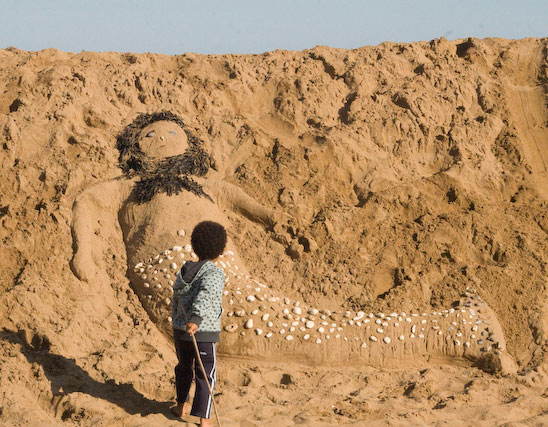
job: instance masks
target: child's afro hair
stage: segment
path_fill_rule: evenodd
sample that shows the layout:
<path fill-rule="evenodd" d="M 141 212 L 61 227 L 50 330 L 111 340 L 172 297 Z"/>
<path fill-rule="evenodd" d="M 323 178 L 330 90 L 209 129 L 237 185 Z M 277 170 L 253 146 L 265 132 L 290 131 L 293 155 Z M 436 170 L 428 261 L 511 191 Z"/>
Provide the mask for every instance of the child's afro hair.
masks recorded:
<path fill-rule="evenodd" d="M 221 224 L 211 221 L 203 221 L 196 225 L 192 232 L 191 239 L 192 248 L 200 260 L 211 260 L 216 258 L 224 252 L 227 240 L 227 234 L 225 229 Z"/>

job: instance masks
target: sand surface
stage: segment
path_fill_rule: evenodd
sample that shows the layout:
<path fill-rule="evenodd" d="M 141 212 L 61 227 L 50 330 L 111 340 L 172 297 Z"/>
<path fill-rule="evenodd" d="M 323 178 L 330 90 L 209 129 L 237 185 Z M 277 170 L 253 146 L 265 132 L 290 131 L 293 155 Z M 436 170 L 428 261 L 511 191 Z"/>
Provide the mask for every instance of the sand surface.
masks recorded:
<path fill-rule="evenodd" d="M 169 335 L 168 304 L 158 290 L 150 304 L 137 261 L 154 264 L 154 257 L 174 245 L 185 245 L 193 222 L 205 213 L 227 224 L 236 271 L 228 284 L 223 325 L 232 324 L 239 309 L 246 311 L 235 333 L 224 332 L 216 391 L 223 426 L 352 425 L 548 425 L 548 378 L 546 372 L 548 341 L 548 45 L 545 39 L 474 39 L 451 42 L 443 39 L 409 44 L 388 43 L 349 51 L 322 47 L 300 52 L 278 51 L 257 55 L 163 55 L 151 54 L 0 50 L 0 341 L 0 425 L 75 425 L 134 426 L 185 425 L 167 414 L 174 397 L 173 372 L 175 357 Z M 201 182 L 208 191 L 220 193 L 213 206 L 184 211 L 189 194 L 155 196 L 140 212 L 125 203 L 134 181 L 125 178 L 118 164 L 117 135 L 143 113 L 169 111 L 182 118 L 189 133 L 201 139 L 215 166 Z M 348 323 L 343 313 L 373 313 L 424 313 L 428 322 L 437 316 L 449 323 L 457 300 L 471 287 L 484 303 L 481 314 L 498 339 L 485 362 L 480 346 L 467 349 L 445 328 L 440 338 L 433 326 L 421 344 L 412 344 L 407 330 L 401 344 L 395 331 L 389 344 L 370 342 L 372 329 Z M 321 334 L 322 343 L 305 342 L 297 329 L 291 342 L 272 325 L 273 338 L 241 328 L 256 306 L 236 293 L 248 289 L 246 283 L 262 283 L 272 320 L 292 322 L 283 317 L 284 297 L 305 307 L 332 310 L 334 323 L 345 326 L 340 340 Z M 131 220 L 154 225 L 163 233 L 144 239 Z M 184 226 L 186 237 L 176 234 Z"/>

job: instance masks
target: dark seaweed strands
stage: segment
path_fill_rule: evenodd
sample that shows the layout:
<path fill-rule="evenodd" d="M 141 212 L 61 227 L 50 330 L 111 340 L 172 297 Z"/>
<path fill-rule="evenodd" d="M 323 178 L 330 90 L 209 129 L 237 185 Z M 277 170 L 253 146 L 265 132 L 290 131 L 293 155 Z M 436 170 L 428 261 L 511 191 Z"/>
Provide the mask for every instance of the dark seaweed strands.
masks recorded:
<path fill-rule="evenodd" d="M 117 137 L 116 147 L 119 151 L 119 166 L 127 177 L 139 176 L 140 180 L 135 185 L 132 191 L 132 195 L 139 204 L 149 202 L 157 193 L 165 193 L 169 196 L 177 194 L 183 190 L 187 190 L 199 196 L 203 196 L 212 201 L 211 197 L 205 193 L 200 185 L 188 175 L 204 176 L 210 167 L 215 167 L 210 157 L 202 147 L 202 141 L 189 131 L 180 117 L 167 111 L 148 114 L 144 113 L 138 115 L 136 119 L 122 130 Z M 157 121 L 171 121 L 177 124 L 187 135 L 189 147 L 184 154 L 167 158 L 158 163 L 151 163 L 141 149 L 138 142 L 141 136 L 142 129 Z"/>
<path fill-rule="evenodd" d="M 182 119 L 178 116 L 168 111 L 165 111 L 148 114 L 144 113 L 139 114 L 135 120 L 127 126 L 118 134 L 116 142 L 116 147 L 119 151 L 119 165 L 123 172 L 130 177 L 141 174 L 146 168 L 147 159 L 145 155 L 141 150 L 138 142 L 140 138 L 142 130 L 151 124 L 160 121 L 171 121 L 177 124 L 186 133 L 190 147 L 201 147 L 202 141 L 194 135 L 191 131 L 187 129 Z"/>
<path fill-rule="evenodd" d="M 199 147 L 191 147 L 182 155 L 173 156 L 165 159 L 155 166 L 149 166 L 144 173 L 140 173 L 140 180 L 136 182 L 132 191 L 132 195 L 139 204 L 145 203 L 151 200 L 156 194 L 165 193 L 169 196 L 178 194 L 184 190 L 189 191 L 200 197 L 205 197 L 211 201 L 213 201 L 209 195 L 203 191 L 202 186 L 192 179 L 189 175 L 204 176 L 209 169 L 210 160 L 208 154 Z"/>

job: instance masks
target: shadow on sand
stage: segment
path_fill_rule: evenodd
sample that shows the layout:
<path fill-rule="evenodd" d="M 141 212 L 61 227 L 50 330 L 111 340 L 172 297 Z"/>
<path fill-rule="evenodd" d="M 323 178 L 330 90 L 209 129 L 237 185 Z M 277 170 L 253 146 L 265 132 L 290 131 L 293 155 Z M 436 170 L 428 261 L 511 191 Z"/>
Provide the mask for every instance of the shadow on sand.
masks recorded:
<path fill-rule="evenodd" d="M 118 406 L 131 415 L 138 414 L 145 416 L 151 414 L 163 414 L 169 419 L 176 420 L 169 410 L 173 403 L 168 401 L 162 402 L 148 399 L 135 389 L 132 384 L 122 383 L 117 383 L 113 380 L 108 380 L 103 383 L 94 379 L 83 369 L 77 365 L 74 359 L 70 359 L 50 352 L 50 343 L 47 338 L 34 334 L 30 340 L 24 330 L 16 332 L 4 329 L 0 331 L 0 340 L 20 345 L 22 353 L 30 363 L 37 363 L 41 365 L 47 378 L 51 382 L 52 396 L 61 396 L 76 392 L 84 393 L 97 398 L 102 399 Z"/>

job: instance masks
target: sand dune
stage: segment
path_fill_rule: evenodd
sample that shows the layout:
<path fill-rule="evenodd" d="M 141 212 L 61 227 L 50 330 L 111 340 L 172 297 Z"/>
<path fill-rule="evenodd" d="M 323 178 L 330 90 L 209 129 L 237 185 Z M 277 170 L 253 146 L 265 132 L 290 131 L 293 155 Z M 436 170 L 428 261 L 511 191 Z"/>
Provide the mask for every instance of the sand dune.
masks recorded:
<path fill-rule="evenodd" d="M 541 425 L 547 423 L 548 275 L 548 136 L 546 40 L 469 39 L 452 42 L 442 39 L 410 44 L 389 43 L 349 51 L 322 47 L 300 52 L 278 51 L 257 55 L 166 55 L 47 51 L 27 52 L 12 48 L 0 50 L 0 226 L 2 265 L 0 272 L 0 425 L 182 425 L 165 413 L 174 397 L 173 372 L 175 357 L 169 337 L 169 286 L 182 260 L 193 256 L 185 248 L 192 225 L 205 215 L 228 225 L 231 252 L 222 262 L 229 278 L 222 325 L 237 332 L 224 332 L 217 393 L 224 425 L 435 425 L 450 422 L 456 425 Z M 207 155 L 207 173 L 195 179 L 212 201 L 184 190 L 176 195 L 159 194 L 143 205 L 132 203 L 136 177 L 119 165 L 117 138 L 142 113 L 151 114 L 167 110 L 185 123 L 158 122 L 149 141 L 144 131 L 134 136 L 142 145 L 150 142 L 150 167 L 157 167 L 181 138 L 200 140 Z M 473 287 L 476 300 L 463 297 Z"/>

